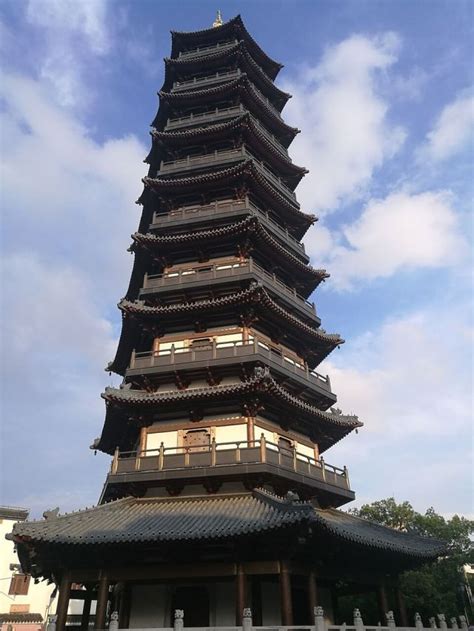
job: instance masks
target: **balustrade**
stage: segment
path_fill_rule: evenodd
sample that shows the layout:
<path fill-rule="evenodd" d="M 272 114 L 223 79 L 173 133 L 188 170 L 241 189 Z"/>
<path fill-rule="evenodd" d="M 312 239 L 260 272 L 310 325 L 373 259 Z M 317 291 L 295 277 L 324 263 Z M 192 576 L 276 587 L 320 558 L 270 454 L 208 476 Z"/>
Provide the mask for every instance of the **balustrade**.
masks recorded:
<path fill-rule="evenodd" d="M 238 78 L 242 74 L 239 68 L 234 70 L 232 70 L 221 72 L 217 72 L 214 74 L 201 77 L 194 77 L 190 79 L 182 81 L 176 81 L 173 83 L 172 92 L 178 92 L 190 89 L 200 88 L 204 86 L 212 85 L 224 81 Z"/>
<path fill-rule="evenodd" d="M 292 201 L 296 200 L 295 193 L 286 185 L 282 179 L 274 174 L 264 163 L 260 161 L 244 146 L 240 147 L 241 148 L 217 150 L 212 153 L 199 155 L 189 155 L 181 159 L 170 161 L 162 161 L 160 165 L 159 175 L 178 170 L 204 165 L 221 164 L 247 158 L 252 160 L 256 166 L 271 182 L 277 188 Z"/>
<path fill-rule="evenodd" d="M 244 261 L 231 261 L 202 266 L 192 266 L 174 271 L 170 271 L 163 274 L 155 274 L 151 275 L 145 274 L 143 284 L 143 289 L 166 287 L 177 285 L 189 284 L 195 282 L 202 282 L 207 280 L 240 276 L 246 273 L 253 273 L 292 299 L 296 299 L 298 304 L 303 307 L 311 313 L 311 315 L 315 315 L 315 307 L 314 303 L 307 300 L 294 289 L 287 285 L 274 274 L 270 273 L 251 259 Z"/>
<path fill-rule="evenodd" d="M 272 219 L 268 212 L 262 210 L 247 198 L 244 200 L 225 200 L 217 201 L 211 204 L 181 207 L 166 213 L 154 212 L 152 225 L 157 226 L 176 221 L 186 220 L 192 217 L 199 216 L 205 217 L 212 216 L 221 213 L 231 213 L 235 211 L 241 211 L 248 208 L 254 214 L 263 219 L 265 223 L 268 222 L 273 230 L 286 241 L 290 241 L 290 244 L 304 252 L 304 244 L 291 235 L 287 228 L 283 228 L 282 226 Z"/>
<path fill-rule="evenodd" d="M 214 52 L 224 50 L 230 48 L 238 43 L 238 40 L 234 39 L 233 40 L 220 42 L 211 45 L 199 47 L 185 51 L 181 51 L 178 56 L 178 58 L 183 59 L 202 56 Z"/>
<path fill-rule="evenodd" d="M 208 445 L 193 447 L 165 447 L 162 442 L 160 448 L 121 452 L 117 448 L 113 458 L 110 471 L 112 475 L 137 471 L 170 470 L 186 468 L 225 467 L 240 464 L 266 464 L 273 465 L 302 474 L 306 475 L 322 482 L 350 490 L 349 478 L 347 467 L 340 468 L 326 463 L 323 458 L 316 459 L 300 452 L 295 448 L 289 449 L 267 440 L 263 434 L 260 438 L 252 441 L 236 441 L 217 443 L 213 438 Z"/>
<path fill-rule="evenodd" d="M 154 351 L 137 352 L 133 350 L 129 370 L 159 367 L 164 367 L 206 360 L 204 361 L 241 357 L 254 358 L 258 360 L 263 357 L 275 365 L 282 366 L 288 371 L 304 378 L 330 393 L 331 389 L 329 376 L 325 376 L 314 370 L 310 370 L 305 361 L 284 347 L 275 346 L 265 338 L 253 334 L 250 341 L 225 341 L 217 342 L 215 338 L 210 341 L 208 345 L 196 348 L 182 347 L 175 347 L 173 343 L 170 348 Z"/>

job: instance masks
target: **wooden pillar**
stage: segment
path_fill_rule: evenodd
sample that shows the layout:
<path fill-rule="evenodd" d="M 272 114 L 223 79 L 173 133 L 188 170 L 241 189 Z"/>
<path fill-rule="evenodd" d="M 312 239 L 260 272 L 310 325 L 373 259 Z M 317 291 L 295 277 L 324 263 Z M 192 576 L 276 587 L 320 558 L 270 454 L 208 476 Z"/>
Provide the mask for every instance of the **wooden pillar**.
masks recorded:
<path fill-rule="evenodd" d="M 236 581 L 236 625 L 241 626 L 243 622 L 243 610 L 246 605 L 246 576 L 242 565 L 238 564 L 237 568 Z"/>
<path fill-rule="evenodd" d="M 64 573 L 59 586 L 59 593 L 56 612 L 57 617 L 56 626 L 56 631 L 64 631 L 66 625 L 68 608 L 69 604 L 71 588 L 71 581 L 68 573 Z"/>
<path fill-rule="evenodd" d="M 399 585 L 397 585 L 395 589 L 397 607 L 398 619 L 400 626 L 407 627 L 409 626 L 408 618 L 407 613 L 405 602 L 403 594 Z"/>
<path fill-rule="evenodd" d="M 81 631 L 87 631 L 89 627 L 90 611 L 91 608 L 92 594 L 91 590 L 87 589 L 84 599 L 83 603 L 83 607 L 81 619 L 81 623 L 80 627 Z"/>
<path fill-rule="evenodd" d="M 129 583 L 124 583 L 120 601 L 119 618 L 119 628 L 124 629 L 129 628 L 130 617 L 131 601 L 131 587 Z"/>
<path fill-rule="evenodd" d="M 254 626 L 260 626 L 263 624 L 262 617 L 262 581 L 260 575 L 253 575 L 251 579 L 251 587 L 252 591 L 251 598 L 251 606 Z"/>
<path fill-rule="evenodd" d="M 249 447 L 253 446 L 252 444 L 255 440 L 255 419 L 253 416 L 249 416 L 248 418 L 247 416 L 247 440 L 249 444 L 248 445 Z"/>
<path fill-rule="evenodd" d="M 282 625 L 293 625 L 292 595 L 291 592 L 291 578 L 287 561 L 280 561 L 280 588 L 281 610 Z"/>
<path fill-rule="evenodd" d="M 316 576 L 315 572 L 311 571 L 308 576 L 308 603 L 310 615 L 310 620 L 313 620 L 314 614 L 314 608 L 319 604 L 318 601 L 317 587 Z"/>
<path fill-rule="evenodd" d="M 109 581 L 106 575 L 102 575 L 99 581 L 98 590 L 96 612 L 94 629 L 99 630 L 105 629 L 107 609 L 108 602 L 109 596 Z"/>
<path fill-rule="evenodd" d="M 386 614 L 389 610 L 388 599 L 386 589 L 383 583 L 378 586 L 377 593 L 378 606 L 381 625 L 386 627 Z"/>

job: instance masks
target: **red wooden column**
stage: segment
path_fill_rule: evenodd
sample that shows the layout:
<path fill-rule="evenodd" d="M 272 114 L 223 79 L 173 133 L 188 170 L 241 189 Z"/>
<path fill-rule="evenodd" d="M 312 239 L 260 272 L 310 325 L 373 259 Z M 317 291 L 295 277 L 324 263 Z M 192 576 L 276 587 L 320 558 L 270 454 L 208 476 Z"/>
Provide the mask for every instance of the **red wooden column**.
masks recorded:
<path fill-rule="evenodd" d="M 280 588 L 281 610 L 282 625 L 293 625 L 292 593 L 291 595 L 291 577 L 287 561 L 280 561 Z"/>
<path fill-rule="evenodd" d="M 107 608 L 109 596 L 109 579 L 104 573 L 100 578 L 98 587 L 97 604 L 96 610 L 95 623 L 94 628 L 97 630 L 101 630 L 105 629 L 106 618 Z"/>
<path fill-rule="evenodd" d="M 318 604 L 318 598 L 316 576 L 315 572 L 310 572 L 308 576 L 308 603 L 310 616 L 310 620 L 313 620 L 314 614 L 314 609 Z"/>
<path fill-rule="evenodd" d="M 59 587 L 59 593 L 56 612 L 57 617 L 56 626 L 56 631 L 64 631 L 66 625 L 68 608 L 69 604 L 71 588 L 71 582 L 69 574 L 65 572 L 61 579 Z"/>
<path fill-rule="evenodd" d="M 386 589 L 383 583 L 378 586 L 377 592 L 377 596 L 380 619 L 382 626 L 386 626 L 386 614 L 389 610 L 388 599 Z"/>
<path fill-rule="evenodd" d="M 241 626 L 243 622 L 243 610 L 246 605 L 246 576 L 242 565 L 238 564 L 237 568 L 236 579 L 236 625 Z"/>
<path fill-rule="evenodd" d="M 399 621 L 400 626 L 407 627 L 409 626 L 408 617 L 403 594 L 399 585 L 397 585 L 395 589 L 397 607 L 398 611 L 398 615 Z"/>

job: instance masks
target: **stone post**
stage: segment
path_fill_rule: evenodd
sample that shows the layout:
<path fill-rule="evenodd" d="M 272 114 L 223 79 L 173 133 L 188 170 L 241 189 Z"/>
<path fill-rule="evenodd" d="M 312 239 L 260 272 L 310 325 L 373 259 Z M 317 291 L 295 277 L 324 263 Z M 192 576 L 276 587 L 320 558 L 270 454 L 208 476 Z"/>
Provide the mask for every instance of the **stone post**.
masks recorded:
<path fill-rule="evenodd" d="M 437 628 L 436 621 L 435 617 L 430 617 L 429 620 L 430 628 L 435 629 Z"/>
<path fill-rule="evenodd" d="M 242 630 L 245 631 L 251 631 L 253 622 L 252 621 L 252 612 L 250 608 L 244 608 L 243 610 L 242 623 Z"/>
<path fill-rule="evenodd" d="M 385 614 L 386 616 L 388 629 L 389 628 L 393 629 L 396 628 L 396 624 L 395 622 L 394 615 L 393 611 L 389 611 Z"/>
<path fill-rule="evenodd" d="M 457 624 L 457 619 L 455 617 L 451 617 L 450 620 L 452 630 L 453 629 L 459 629 L 458 622 Z"/>
<path fill-rule="evenodd" d="M 363 620 L 361 616 L 360 610 L 357 608 L 353 610 L 353 624 L 357 631 L 363 631 L 364 629 L 364 625 Z"/>
<path fill-rule="evenodd" d="M 324 615 L 324 611 L 322 606 L 316 606 L 313 611 L 314 613 L 314 625 L 315 631 L 326 631 L 326 627 Z"/>
<path fill-rule="evenodd" d="M 46 629 L 48 630 L 46 631 L 56 631 L 56 629 L 57 615 L 49 615 L 48 617 L 48 621 Z"/>
<path fill-rule="evenodd" d="M 459 618 L 460 622 L 460 626 L 463 631 L 467 631 L 468 630 L 468 626 L 466 618 L 464 615 L 460 615 Z"/>
<path fill-rule="evenodd" d="M 118 631 L 119 627 L 119 614 L 116 610 L 111 614 L 109 626 L 109 631 Z"/>
<path fill-rule="evenodd" d="M 423 623 L 420 614 L 417 612 L 415 615 L 415 627 L 417 630 L 418 631 L 422 631 L 424 627 L 423 628 Z"/>
<path fill-rule="evenodd" d="M 445 614 L 437 614 L 437 615 L 439 622 L 439 626 L 442 631 L 447 631 L 448 628 L 445 617 Z"/>
<path fill-rule="evenodd" d="M 176 609 L 174 613 L 174 631 L 183 631 L 184 623 L 184 610 L 178 609 Z"/>

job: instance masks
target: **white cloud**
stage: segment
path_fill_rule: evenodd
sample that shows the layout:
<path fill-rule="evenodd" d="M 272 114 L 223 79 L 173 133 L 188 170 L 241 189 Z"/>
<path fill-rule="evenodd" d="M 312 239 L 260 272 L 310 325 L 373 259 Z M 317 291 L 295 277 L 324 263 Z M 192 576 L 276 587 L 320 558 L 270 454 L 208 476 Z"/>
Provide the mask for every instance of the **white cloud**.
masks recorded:
<path fill-rule="evenodd" d="M 329 233 L 323 226 L 323 238 L 317 234 L 320 229 L 317 225 L 308 235 L 306 240 L 308 252 L 313 255 L 318 265 L 322 262 L 331 272 L 333 287 L 341 289 L 352 288 L 356 282 L 363 283 L 379 278 L 389 277 L 402 270 L 421 268 L 445 267 L 459 262 L 467 251 L 467 246 L 461 233 L 458 217 L 452 205 L 452 196 L 446 191 L 411 194 L 402 192 L 394 193 L 383 199 L 369 201 L 358 219 L 351 224 L 343 226 L 339 232 Z"/>
<path fill-rule="evenodd" d="M 104 416 L 104 407 L 100 394 L 108 380 L 103 366 L 114 356 L 120 316 L 114 305 L 124 292 L 130 274 L 131 256 L 125 252 L 139 219 L 139 210 L 134 202 L 142 190 L 140 179 L 144 172 L 143 157 L 148 150 L 133 136 L 110 139 L 102 143 L 94 141 L 85 127 L 73 116 L 52 103 L 48 91 L 36 81 L 4 74 L 0 89 L 4 106 L 1 114 L 2 150 L 3 275 L 3 395 L 0 399 L 5 444 L 15 445 L 15 449 L 3 454 L 6 471 L 15 471 L 15 482 L 5 480 L 5 500 L 14 503 L 31 502 L 32 489 L 55 488 L 63 509 L 97 501 L 98 483 L 103 477 L 106 458 L 92 459 L 84 470 L 89 444 L 100 432 Z M 32 445 L 41 445 L 41 452 L 23 462 L 20 476 L 15 465 L 16 453 L 28 453 Z M 68 489 L 77 487 L 79 491 L 71 495 Z"/>
<path fill-rule="evenodd" d="M 294 95 L 285 109 L 286 119 L 301 127 L 302 132 L 292 144 L 291 152 L 295 162 L 309 168 L 310 174 L 302 182 L 298 189 L 298 196 L 306 211 L 328 212 L 333 209 L 343 200 L 360 193 L 378 167 L 397 152 L 405 138 L 404 130 L 388 122 L 388 104 L 378 92 L 378 78 L 395 63 L 400 42 L 394 33 L 387 33 L 381 37 L 371 38 L 355 35 L 328 49 L 319 65 L 306 68 L 297 75 L 295 81 L 286 82 L 283 87 Z"/>
<path fill-rule="evenodd" d="M 349 464 L 356 491 L 358 482 L 365 496 L 360 499 L 371 501 L 394 494 L 400 499 L 412 499 L 421 509 L 433 504 L 441 510 L 460 510 L 466 489 L 461 481 L 470 475 L 469 457 L 463 441 L 468 441 L 471 433 L 471 412 L 472 408 L 471 367 L 472 324 L 469 320 L 468 305 L 460 302 L 448 312 L 438 305 L 388 320 L 382 326 L 355 339 L 321 366 L 321 370 L 328 372 L 342 409 L 356 412 L 365 424 L 358 437 L 348 438 L 327 453 L 327 461 L 337 465 Z"/>
<path fill-rule="evenodd" d="M 93 58 L 102 56 L 109 52 L 111 45 L 111 38 L 107 28 L 107 0 L 78 1 L 74 0 L 30 0 L 27 6 L 25 17 L 30 24 L 38 29 L 43 36 L 43 50 L 38 49 L 36 53 L 38 60 L 39 74 L 43 81 L 49 84 L 55 99 L 61 106 L 72 107 L 83 107 L 90 97 L 90 92 L 84 89 L 83 76 Z"/>
<path fill-rule="evenodd" d="M 67 263 L 72 261 L 95 281 L 95 287 L 105 299 L 110 298 L 109 307 L 123 293 L 131 262 L 125 251 L 138 222 L 137 207 L 134 203 L 142 188 L 140 180 L 145 171 L 142 161 L 148 150 L 133 136 L 114 138 L 99 144 L 91 139 L 87 129 L 72 116 L 51 103 L 45 90 L 35 81 L 4 75 L 0 90 L 6 106 L 1 115 L 3 137 L 2 192 L 5 220 L 9 228 L 15 235 L 15 248 L 34 248 L 49 259 L 53 251 Z"/>
<path fill-rule="evenodd" d="M 428 133 L 425 144 L 418 155 L 421 160 L 428 159 L 436 162 L 446 160 L 467 146 L 474 150 L 474 95 L 463 93 L 456 98 L 453 102 L 444 107 L 436 121 L 432 130 Z"/>

